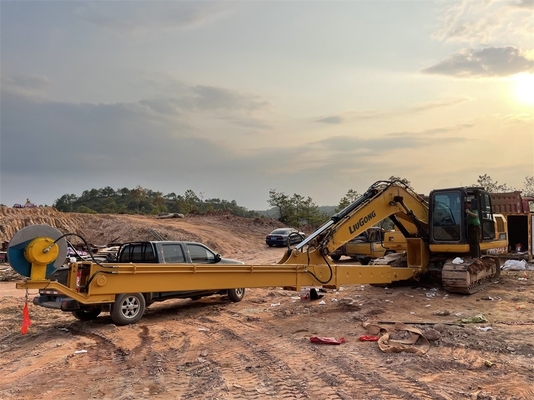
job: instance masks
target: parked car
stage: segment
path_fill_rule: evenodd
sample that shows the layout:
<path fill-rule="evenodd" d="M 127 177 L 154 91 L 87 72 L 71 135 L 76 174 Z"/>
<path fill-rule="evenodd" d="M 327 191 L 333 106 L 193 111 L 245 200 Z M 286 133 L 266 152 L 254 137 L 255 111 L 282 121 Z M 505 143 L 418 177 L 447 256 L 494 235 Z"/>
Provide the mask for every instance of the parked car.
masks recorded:
<path fill-rule="evenodd" d="M 293 228 L 279 228 L 272 231 L 266 238 L 266 244 L 271 247 L 274 246 L 286 246 L 302 242 L 305 238 L 305 234 Z"/>

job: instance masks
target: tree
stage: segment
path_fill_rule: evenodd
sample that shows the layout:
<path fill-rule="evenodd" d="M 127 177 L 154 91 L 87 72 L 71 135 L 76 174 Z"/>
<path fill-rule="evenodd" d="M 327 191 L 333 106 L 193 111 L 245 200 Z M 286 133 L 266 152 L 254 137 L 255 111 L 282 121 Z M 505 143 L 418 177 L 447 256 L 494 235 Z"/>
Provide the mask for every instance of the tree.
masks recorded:
<path fill-rule="evenodd" d="M 524 188 L 522 192 L 522 195 L 525 196 L 530 196 L 534 197 L 534 176 L 527 176 L 526 178 L 525 176 Z"/>
<path fill-rule="evenodd" d="M 109 186 L 106 187 L 101 190 L 101 192 L 103 197 L 111 197 L 115 195 L 115 193 L 114 189 Z"/>
<path fill-rule="evenodd" d="M 345 195 L 341 199 L 338 206 L 335 208 L 336 213 L 341 211 L 349 205 L 351 204 L 357 199 L 362 196 L 358 193 L 358 192 L 352 189 L 349 189 Z"/>
<path fill-rule="evenodd" d="M 485 174 L 483 175 L 479 175 L 478 179 L 476 184 L 470 186 L 479 186 L 484 188 L 488 192 L 492 193 L 512 191 L 516 190 L 510 187 L 505 184 L 498 184 L 498 182 L 493 180 L 489 175 Z"/>
<path fill-rule="evenodd" d="M 115 202 L 112 198 L 108 197 L 107 197 L 104 202 L 102 208 L 102 212 L 110 214 L 115 213 L 116 213 L 117 209 L 117 207 Z"/>
<path fill-rule="evenodd" d="M 397 177 L 392 175 L 389 179 L 390 181 L 397 180 L 411 187 L 411 182 L 405 178 Z"/>
<path fill-rule="evenodd" d="M 278 214 L 279 212 L 278 220 L 285 224 L 289 224 L 291 220 L 291 216 L 293 213 L 293 206 L 290 199 L 286 194 L 277 192 L 273 189 L 269 189 L 269 198 L 268 203 L 270 206 L 278 208 Z"/>
<path fill-rule="evenodd" d="M 140 209 L 140 204 L 142 200 L 146 197 L 146 190 L 139 185 L 137 185 L 136 188 L 131 191 L 130 194 L 133 197 L 137 203 L 137 212 L 139 215 Z"/>
<path fill-rule="evenodd" d="M 305 200 L 301 201 L 300 206 L 300 218 L 301 222 L 310 225 L 314 227 L 318 227 L 328 219 L 328 216 L 320 211 L 318 206 L 315 204 L 309 195 Z"/>
<path fill-rule="evenodd" d="M 65 194 L 62 196 L 53 203 L 53 205 L 58 211 L 67 212 L 72 212 L 73 210 L 73 206 L 76 200 L 77 200 L 77 196 L 73 194 Z"/>
<path fill-rule="evenodd" d="M 200 204 L 201 200 L 200 199 L 193 190 L 189 189 L 184 193 L 183 202 L 183 208 L 184 208 L 183 212 L 186 213 L 198 213 L 200 210 Z"/>

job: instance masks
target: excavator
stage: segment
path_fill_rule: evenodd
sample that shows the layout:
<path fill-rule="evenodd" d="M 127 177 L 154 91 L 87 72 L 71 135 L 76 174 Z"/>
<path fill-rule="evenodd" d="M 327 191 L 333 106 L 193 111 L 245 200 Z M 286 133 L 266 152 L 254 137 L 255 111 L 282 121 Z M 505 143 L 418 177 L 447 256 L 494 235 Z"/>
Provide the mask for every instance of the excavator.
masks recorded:
<path fill-rule="evenodd" d="M 500 262 L 495 250 L 506 248 L 507 233 L 505 217 L 492 213 L 491 199 L 488 193 L 482 187 L 462 187 L 433 190 L 427 198 L 418 194 L 408 185 L 401 181 L 377 181 L 363 195 L 332 218 L 292 250 L 288 251 L 279 263 L 318 265 L 328 263 L 325 256 L 384 219 L 389 218 L 406 239 L 406 251 L 402 257 L 385 257 L 375 260 L 369 268 L 373 271 L 373 266 L 387 265 L 414 270 L 410 279 L 417 279 L 424 274 L 428 274 L 440 280 L 444 288 L 450 292 L 469 294 L 475 293 L 500 276 Z M 482 235 L 480 243 L 481 251 L 488 253 L 479 258 L 470 258 L 467 234 L 467 221 L 464 207 L 467 202 L 471 202 L 481 221 Z"/>
<path fill-rule="evenodd" d="M 38 289 L 42 292 L 55 293 L 59 310 L 95 316 L 102 311 L 111 311 L 112 321 L 122 324 L 135 323 L 141 318 L 152 294 L 188 290 L 216 290 L 242 288 L 277 287 L 297 291 L 304 287 L 319 286 L 338 289 L 341 285 L 362 284 L 388 285 L 394 282 L 418 280 L 425 276 L 437 277 L 448 292 L 471 295 L 499 278 L 500 262 L 497 254 L 508 245 L 506 220 L 501 214 L 493 214 L 490 195 L 480 187 L 461 187 L 434 190 L 426 197 L 418 194 L 408 185 L 399 180 L 374 182 L 360 198 L 332 217 L 314 232 L 293 248 L 289 246 L 278 263 L 266 265 L 245 264 L 221 265 L 217 262 L 202 264 L 170 262 L 163 258 L 161 262 L 102 262 L 94 259 L 70 263 L 66 284 L 52 279 L 53 272 L 64 263 L 66 252 L 65 237 L 74 233 L 62 233 L 47 225 L 28 226 L 15 234 L 8 248 L 9 259 L 13 268 L 27 279 L 15 283 L 18 289 Z M 390 219 L 406 239 L 406 252 L 374 260 L 371 265 L 334 264 L 329 256 L 333 251 L 384 219 Z M 464 209 L 467 201 L 471 201 L 471 209 L 478 213 L 482 230 L 480 245 L 483 255 L 478 258 L 470 257 L 467 236 L 467 220 Z"/>

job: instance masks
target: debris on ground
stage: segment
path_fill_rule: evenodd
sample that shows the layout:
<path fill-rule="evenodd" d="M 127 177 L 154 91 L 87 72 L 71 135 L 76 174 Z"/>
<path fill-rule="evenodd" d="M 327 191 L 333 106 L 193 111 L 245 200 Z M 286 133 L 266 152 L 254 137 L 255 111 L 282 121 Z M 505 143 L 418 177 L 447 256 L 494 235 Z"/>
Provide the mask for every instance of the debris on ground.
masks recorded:
<path fill-rule="evenodd" d="M 310 342 L 314 343 L 323 344 L 329 344 L 338 345 L 346 342 L 344 338 L 336 339 L 333 337 L 323 337 L 314 336 L 310 337 Z"/>

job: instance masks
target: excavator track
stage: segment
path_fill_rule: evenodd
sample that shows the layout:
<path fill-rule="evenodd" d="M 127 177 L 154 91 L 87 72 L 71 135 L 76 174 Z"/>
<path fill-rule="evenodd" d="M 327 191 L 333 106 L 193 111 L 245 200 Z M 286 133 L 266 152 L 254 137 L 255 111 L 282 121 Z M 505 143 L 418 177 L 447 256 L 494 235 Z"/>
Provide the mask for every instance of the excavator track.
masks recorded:
<path fill-rule="evenodd" d="M 497 256 L 484 256 L 480 258 L 472 258 L 464 259 L 462 263 L 454 264 L 452 259 L 447 261 L 444 265 L 442 271 L 442 283 L 445 290 L 452 293 L 471 294 L 476 293 L 499 278 L 500 274 L 500 262 Z"/>

